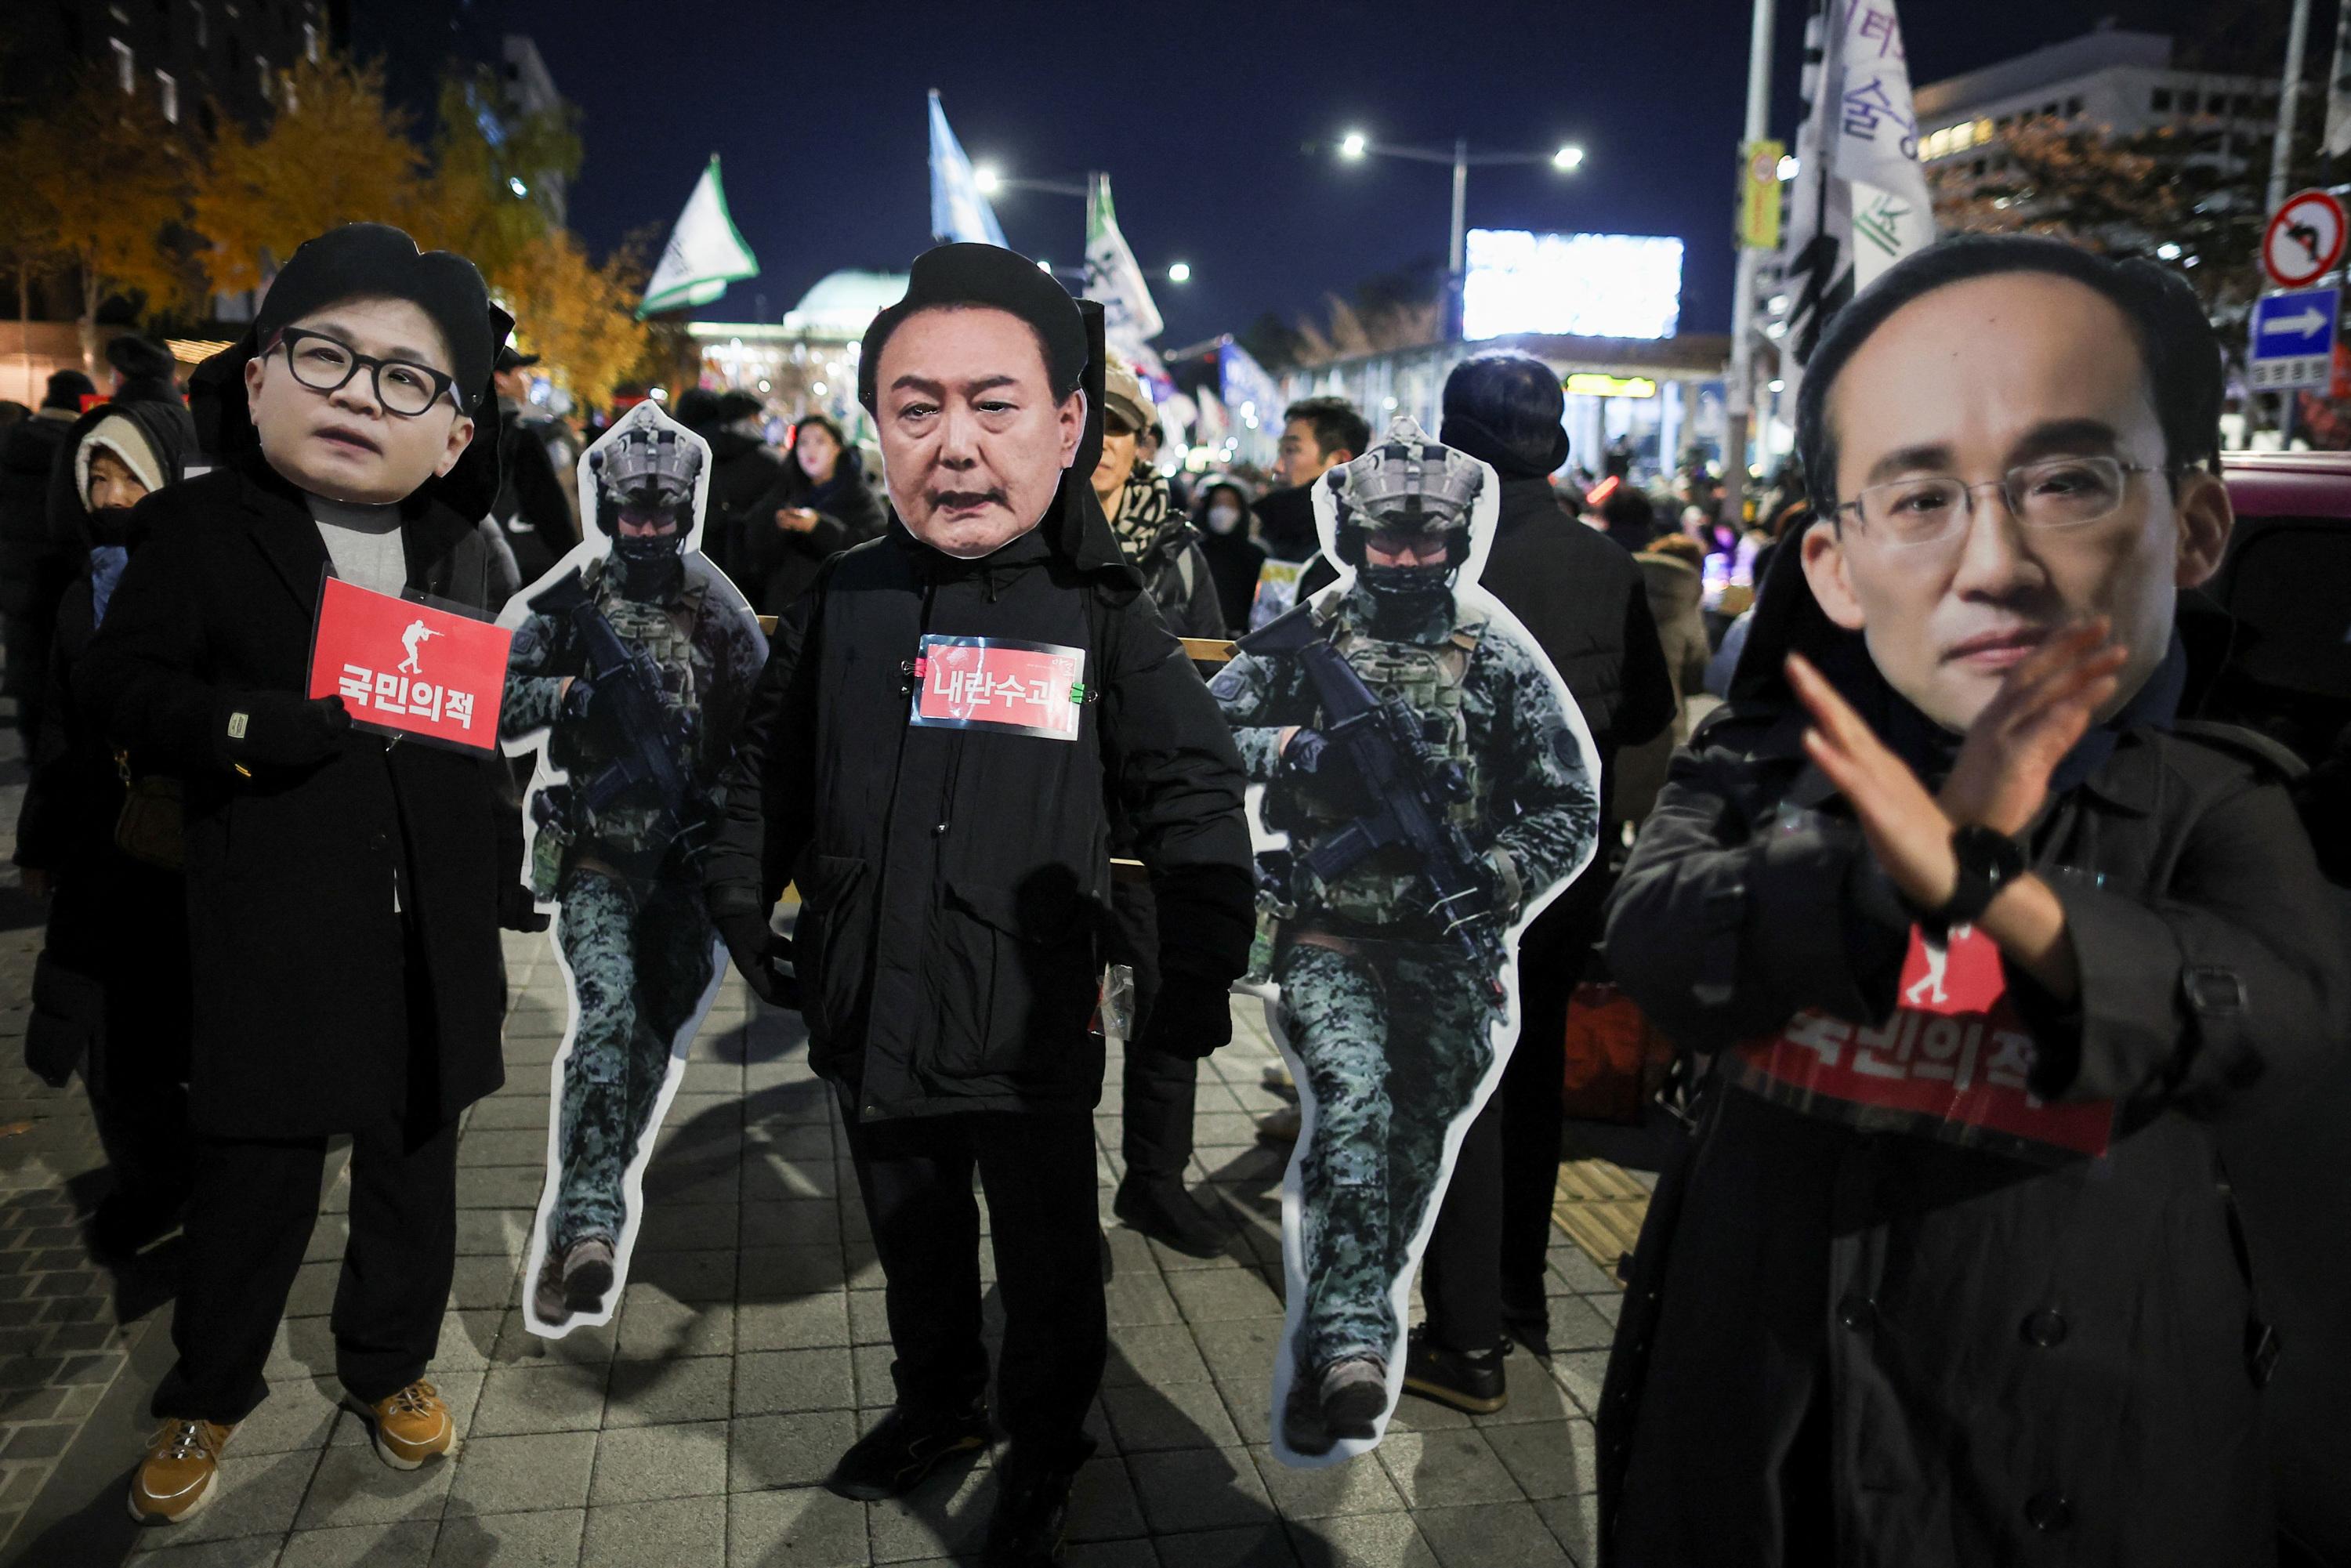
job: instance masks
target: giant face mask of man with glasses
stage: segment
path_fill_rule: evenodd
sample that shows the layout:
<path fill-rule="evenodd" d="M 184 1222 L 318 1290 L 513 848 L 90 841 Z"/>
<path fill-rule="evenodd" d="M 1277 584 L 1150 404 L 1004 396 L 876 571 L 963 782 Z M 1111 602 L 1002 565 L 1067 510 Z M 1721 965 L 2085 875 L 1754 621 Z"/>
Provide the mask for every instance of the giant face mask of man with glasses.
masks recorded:
<path fill-rule="evenodd" d="M 1924 292 L 1890 315 L 1844 366 L 1828 397 L 1836 527 L 1815 527 L 1804 537 L 1802 562 L 1818 602 L 1836 624 L 1863 632 L 1873 661 L 1894 688 L 1946 729 L 1964 733 L 1998 691 L 2007 672 L 2064 625 L 2103 616 L 2127 658 L 2098 718 L 2116 711 L 2143 684 L 2168 650 L 2178 589 L 2199 585 L 2218 567 L 2232 522 L 2228 495 L 2217 476 L 2179 465 L 2168 449 L 2148 370 L 2125 312 L 2094 287 L 2049 272 L 2013 271 L 1968 278 Z"/>
<path fill-rule="evenodd" d="M 341 300 L 291 323 L 245 368 L 253 421 L 270 466 L 304 490 L 355 505 L 389 505 L 407 497 L 427 478 L 446 475 L 462 455 L 474 433 L 474 421 L 460 408 L 453 384 L 451 351 L 430 314 L 406 298 L 362 297 Z"/>

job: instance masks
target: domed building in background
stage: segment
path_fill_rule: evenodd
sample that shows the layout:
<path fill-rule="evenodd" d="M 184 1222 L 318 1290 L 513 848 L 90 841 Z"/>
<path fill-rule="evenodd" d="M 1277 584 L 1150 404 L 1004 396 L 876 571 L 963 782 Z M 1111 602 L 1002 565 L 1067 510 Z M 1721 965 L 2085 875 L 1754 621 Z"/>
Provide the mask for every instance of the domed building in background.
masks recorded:
<path fill-rule="evenodd" d="M 716 390 L 737 389 L 761 397 L 776 424 L 786 425 L 811 412 L 831 414 L 858 439 L 870 435 L 869 423 L 856 400 L 856 363 L 862 338 L 876 314 L 904 296 L 909 281 L 906 274 L 842 269 L 821 277 L 777 324 L 693 320 L 685 328 L 701 352 L 700 385 Z"/>

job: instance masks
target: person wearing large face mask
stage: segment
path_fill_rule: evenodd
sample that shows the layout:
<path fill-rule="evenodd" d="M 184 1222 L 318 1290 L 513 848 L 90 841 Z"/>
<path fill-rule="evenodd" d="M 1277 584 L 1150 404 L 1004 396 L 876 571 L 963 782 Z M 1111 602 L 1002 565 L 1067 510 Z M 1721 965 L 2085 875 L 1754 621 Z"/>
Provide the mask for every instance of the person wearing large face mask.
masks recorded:
<path fill-rule="evenodd" d="M 914 262 L 906 298 L 876 319 L 860 357 L 861 399 L 876 418 L 893 520 L 887 535 L 832 558 L 782 626 L 723 786 L 728 810 L 705 866 L 713 920 L 753 988 L 804 1012 L 814 1069 L 835 1086 L 885 1283 L 898 1396 L 893 1412 L 841 1456 L 827 1485 L 843 1496 L 874 1500 L 911 1491 L 933 1468 L 988 1442 L 974 1174 L 985 1186 L 1007 1319 L 997 1383 L 1005 1450 L 985 1562 L 1023 1567 L 1054 1559 L 1107 1348 L 1092 1120 L 1105 1072 L 1102 1040 L 1088 1032 L 1102 971 L 1113 817 L 1150 871 L 1163 984 L 1143 1044 L 1198 1057 L 1230 1038 L 1228 985 L 1245 968 L 1254 907 L 1239 759 L 1206 688 L 1146 600 L 1089 483 L 1100 446 L 1103 357 L 1099 310 L 1084 310 L 1031 262 L 1000 247 L 964 244 L 937 247 Z M 768 924 L 787 880 L 802 897 L 789 945 Z"/>
<path fill-rule="evenodd" d="M 1662 1183 L 1637 1251 L 1601 1408 L 1601 1527 L 1617 1563 L 2269 1563 L 2278 1559 L 2261 1386 L 2279 1365 L 2272 1322 L 2248 1288 L 2242 1229 L 2216 1153 L 2226 1123 L 2298 1094 L 2351 1033 L 2346 936 L 2267 742 L 2180 715 L 2192 662 L 2174 626 L 2179 595 L 2213 573 L 2233 520 L 2217 473 L 2221 349 L 2193 292 L 2166 269 L 2012 236 L 1949 240 L 1898 263 L 1828 324 L 1802 389 L 1798 443 L 1819 519 L 1777 554 L 1727 707 L 1677 758 L 1611 903 L 1605 951 L 1615 978 L 1678 1046 L 1714 1061 L 1690 1158 Z"/>

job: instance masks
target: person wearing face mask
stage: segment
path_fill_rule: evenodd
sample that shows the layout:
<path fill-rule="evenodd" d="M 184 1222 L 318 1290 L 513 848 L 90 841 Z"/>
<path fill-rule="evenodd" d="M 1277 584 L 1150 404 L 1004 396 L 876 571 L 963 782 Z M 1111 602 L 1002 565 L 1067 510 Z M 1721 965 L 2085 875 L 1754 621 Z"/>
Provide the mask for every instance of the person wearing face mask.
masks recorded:
<path fill-rule="evenodd" d="M 246 338 L 196 371 L 191 398 L 215 470 L 148 496 L 130 521 L 148 537 L 122 572 L 76 677 L 75 695 L 96 734 L 182 783 L 193 995 L 184 1268 L 172 1323 L 177 1362 L 152 1396 L 158 1426 L 127 1500 L 135 1519 L 169 1524 L 214 1503 L 222 1450 L 268 1392 L 263 1373 L 315 1222 L 331 1137 L 350 1138 L 349 1237 L 332 1322 L 337 1375 L 385 1465 L 408 1471 L 456 1448 L 456 1424 L 429 1379 L 455 1268 L 457 1117 L 500 1084 L 506 988 L 499 925 L 535 923 L 520 877 L 521 835 L 501 758 L 357 732 L 340 697 L 305 695 L 323 580 L 330 573 L 369 591 L 424 595 L 487 614 L 492 567 L 478 525 L 498 483 L 492 357 L 509 329 L 472 263 L 385 225 L 356 223 L 308 240 L 287 260 Z"/>
<path fill-rule="evenodd" d="M 974 1172 L 985 1187 L 1005 1327 L 997 1385 L 1006 1435 L 984 1561 L 996 1568 L 1055 1559 L 1107 1347 L 1092 1115 L 1104 1079 L 1103 1045 L 1091 1031 L 1109 924 L 1109 850 L 1114 817 L 1148 869 L 1159 921 L 1161 988 L 1143 1045 L 1201 1055 L 1230 1038 L 1227 987 L 1246 968 L 1254 904 L 1239 759 L 1201 680 L 1147 600 L 1088 482 L 1101 447 L 1104 354 L 1100 308 L 1076 302 L 1031 262 L 1001 247 L 956 243 L 918 257 L 904 298 L 876 317 L 859 361 L 861 400 L 877 421 L 893 517 L 888 533 L 831 559 L 781 630 L 724 786 L 727 809 L 705 878 L 710 914 L 754 989 L 804 1013 L 813 1068 L 835 1087 L 886 1288 L 896 1407 L 842 1456 L 827 1485 L 844 1497 L 875 1500 L 905 1494 L 936 1466 L 989 1443 Z M 788 881 L 802 899 L 790 941 L 773 935 L 770 915 Z"/>
<path fill-rule="evenodd" d="M 1615 978 L 1681 1050 L 1711 1063 L 1691 1145 L 1657 1188 L 1636 1252 L 1599 1412 L 1602 1548 L 1616 1564 L 2124 1563 L 2140 1568 L 2278 1562 L 2264 1385 L 2289 1376 L 2224 1149 L 2228 1129 L 2303 1095 L 2351 1036 L 2351 942 L 2294 810 L 2276 747 L 2248 732 L 2179 716 L 2197 674 L 2179 601 L 2220 563 L 2234 517 L 2218 473 L 2223 350 L 2196 296 L 2173 271 L 2020 235 L 1949 239 L 1896 263 L 1829 322 L 1805 372 L 1797 437 L 1816 516 L 1778 550 L 1727 705 L 1677 758 L 1609 906 L 1605 951 Z"/>
<path fill-rule="evenodd" d="M 101 405 L 73 426 L 51 504 L 50 531 L 58 539 L 86 541 L 87 570 L 61 596 L 43 727 L 18 817 L 15 857 L 28 890 L 51 900 L 44 946 L 37 964 L 26 1041 L 27 1064 L 53 1085 L 79 1065 L 115 1186 L 99 1204 L 91 1227 L 92 1248 L 105 1257 L 126 1257 L 175 1224 L 185 1197 L 189 1006 L 184 883 L 170 851 L 177 803 L 156 798 L 145 759 L 110 747 L 73 698 L 73 680 L 144 528 L 132 524 L 137 502 L 177 480 L 196 449 L 183 407 L 152 401 Z M 124 822 L 133 777 L 143 801 Z"/>
<path fill-rule="evenodd" d="M 1221 475 L 1203 486 L 1196 506 L 1195 521 L 1200 550 L 1207 564 L 1226 625 L 1233 629 L 1249 625 L 1250 606 L 1268 552 L 1249 536 L 1249 503 L 1247 488 L 1238 480 Z"/>
<path fill-rule="evenodd" d="M 740 584 L 763 614 L 780 615 L 806 591 L 827 558 L 883 532 L 882 505 L 866 481 L 862 460 L 839 424 L 827 415 L 812 413 L 795 424 L 793 441 L 775 484 L 746 511 L 738 553 Z"/>

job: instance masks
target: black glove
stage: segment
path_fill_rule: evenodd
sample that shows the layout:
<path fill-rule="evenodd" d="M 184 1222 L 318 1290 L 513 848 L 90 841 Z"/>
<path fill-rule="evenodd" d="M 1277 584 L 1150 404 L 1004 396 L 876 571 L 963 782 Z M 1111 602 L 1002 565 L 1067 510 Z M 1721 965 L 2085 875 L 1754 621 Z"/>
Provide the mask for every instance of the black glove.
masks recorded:
<path fill-rule="evenodd" d="M 1140 1044 L 1145 1049 L 1181 1058 L 1201 1060 L 1231 1040 L 1232 1029 L 1228 989 L 1203 981 L 1169 975 L 1153 1003 Z"/>
<path fill-rule="evenodd" d="M 765 916 L 748 912 L 737 912 L 716 919 L 716 925 L 737 969 L 758 996 L 774 1006 L 798 1010 L 801 1005 L 798 977 L 790 968 L 794 947 L 790 940 L 773 932 Z"/>
<path fill-rule="evenodd" d="M 1280 756 L 1282 768 L 1292 776 L 1311 780 L 1319 796 L 1339 809 L 1354 814 L 1367 813 L 1374 803 L 1344 748 L 1335 746 L 1323 733 L 1309 728 L 1296 730 Z"/>
<path fill-rule="evenodd" d="M 530 889 L 518 883 L 506 883 L 501 885 L 498 895 L 497 916 L 501 929 L 521 933 L 545 932 L 549 926 L 549 917 L 538 910 L 536 898 Z"/>
<path fill-rule="evenodd" d="M 559 720 L 576 722 L 587 718 L 594 707 L 597 687 L 585 676 L 576 676 L 571 679 L 561 698 L 558 716 Z"/>
<path fill-rule="evenodd" d="M 228 699 L 214 737 L 226 764 L 295 768 L 315 766 L 335 754 L 353 723 L 340 695 L 308 699 L 292 692 L 265 691 L 235 695 Z"/>

